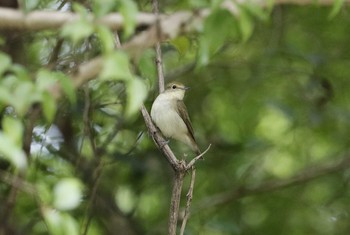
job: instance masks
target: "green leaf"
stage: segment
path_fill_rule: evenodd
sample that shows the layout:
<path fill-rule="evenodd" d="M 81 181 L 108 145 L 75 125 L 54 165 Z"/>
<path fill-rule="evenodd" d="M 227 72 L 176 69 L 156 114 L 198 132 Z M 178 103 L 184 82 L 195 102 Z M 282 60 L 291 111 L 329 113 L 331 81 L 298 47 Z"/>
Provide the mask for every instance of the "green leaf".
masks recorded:
<path fill-rule="evenodd" d="M 209 17 L 205 20 L 204 27 L 204 31 L 199 43 L 199 49 L 198 66 L 203 66 L 209 63 L 210 57 L 218 51 L 218 49 L 222 47 L 227 39 L 231 37 L 235 37 L 237 34 L 237 29 L 236 20 L 231 13 L 224 9 L 218 9 L 213 11 Z"/>
<path fill-rule="evenodd" d="M 2 157 L 7 160 L 11 163 L 17 168 L 22 170 L 26 168 L 27 166 L 27 161 L 25 153 L 23 151 L 20 146 L 15 143 L 12 138 L 5 134 L 4 132 L 0 132 L 0 157 Z"/>
<path fill-rule="evenodd" d="M 41 91 L 46 91 L 54 86 L 56 82 L 55 75 L 55 73 L 50 71 L 46 69 L 40 69 L 37 75 L 36 82 L 36 88 Z"/>
<path fill-rule="evenodd" d="M 114 0 L 93 0 L 92 4 L 92 8 L 94 13 L 97 17 L 99 17 L 103 16 L 112 11 L 116 4 L 115 5 L 116 1 Z"/>
<path fill-rule="evenodd" d="M 333 19 L 339 12 L 344 4 L 345 0 L 335 0 L 333 5 L 332 8 L 332 9 L 329 15 L 328 14 L 328 19 Z"/>
<path fill-rule="evenodd" d="M 79 19 L 79 20 L 65 24 L 61 31 L 61 35 L 62 37 L 70 39 L 73 43 L 75 45 L 84 39 L 88 37 L 94 32 L 94 28 L 91 22 L 86 21 L 88 20 Z"/>
<path fill-rule="evenodd" d="M 147 96 L 147 88 L 145 84 L 141 79 L 135 78 L 130 80 L 127 84 L 127 99 L 126 116 L 128 117 L 139 111 L 139 109 L 146 98 Z"/>
<path fill-rule="evenodd" d="M 156 68 L 154 62 L 155 57 L 155 53 L 153 49 L 148 49 L 150 50 L 145 50 L 138 61 L 138 66 L 141 76 L 141 77 L 153 80 L 156 78 Z"/>
<path fill-rule="evenodd" d="M 57 108 L 56 102 L 54 98 L 48 91 L 44 91 L 42 94 L 42 106 L 44 115 L 47 121 L 51 123 L 54 119 L 56 114 Z"/>
<path fill-rule="evenodd" d="M 269 19 L 269 11 L 264 8 L 260 5 L 259 4 L 251 3 L 248 1 L 239 7 L 243 8 L 249 13 L 253 16 L 257 17 L 259 20 L 266 21 Z"/>
<path fill-rule="evenodd" d="M 63 179 L 57 183 L 54 189 L 54 205 L 56 209 L 63 210 L 71 210 L 75 208 L 80 204 L 82 195 L 82 186 L 79 180 L 75 178 L 65 178 L 67 179 Z"/>
<path fill-rule="evenodd" d="M 24 6 L 24 10 L 26 13 L 32 11 L 36 9 L 40 3 L 40 0 L 33 0 L 29 1 L 23 1 L 23 2 L 21 6 L 23 5 Z"/>
<path fill-rule="evenodd" d="M 129 37 L 132 33 L 133 34 L 136 24 L 136 16 L 138 11 L 136 3 L 132 0 L 120 0 L 120 12 L 123 17 L 124 21 L 125 37 Z"/>
<path fill-rule="evenodd" d="M 43 210 L 43 215 L 49 231 L 49 234 L 56 235 L 77 235 L 79 234 L 79 230 L 77 222 L 71 215 L 48 207 L 44 207 Z"/>
<path fill-rule="evenodd" d="M 75 12 L 79 14 L 82 18 L 86 19 L 89 13 L 89 12 L 82 4 L 75 2 L 73 2 L 72 8 L 74 11 Z"/>
<path fill-rule="evenodd" d="M 114 79 L 119 80 L 128 80 L 132 78 L 132 74 L 130 69 L 129 66 L 129 60 L 128 55 L 124 53 L 119 51 L 116 51 L 116 52 L 106 55 L 104 59 L 104 64 L 102 70 L 100 74 L 101 79 L 106 80 L 112 80 Z"/>
<path fill-rule="evenodd" d="M 112 33 L 107 27 L 102 25 L 98 25 L 96 29 L 97 35 L 101 41 L 102 51 L 104 54 L 109 53 L 113 51 L 115 47 L 114 35 Z"/>
<path fill-rule="evenodd" d="M 21 148 L 22 146 L 23 133 L 24 131 L 22 123 L 19 120 L 9 116 L 4 116 L 3 119 L 2 123 L 4 134 L 6 134 L 15 144 Z"/>
<path fill-rule="evenodd" d="M 0 85 L 0 102 L 7 105 L 11 103 L 12 97 L 12 95 L 9 89 L 6 87 Z"/>
<path fill-rule="evenodd" d="M 248 11 L 246 11 L 244 7 L 240 7 L 240 13 L 238 17 L 238 21 L 241 34 L 242 38 L 242 41 L 245 42 L 249 39 L 253 32 L 254 27 L 254 23 L 253 20 Z"/>
<path fill-rule="evenodd" d="M 40 91 L 45 92 L 49 91 L 52 87 L 58 83 L 60 84 L 63 91 L 67 96 L 70 102 L 74 104 L 75 104 L 76 100 L 76 96 L 74 86 L 70 78 L 67 77 L 64 73 L 60 72 L 53 72 L 46 69 L 42 69 L 38 72 L 36 82 L 36 88 Z"/>
<path fill-rule="evenodd" d="M 31 78 L 29 74 L 27 69 L 21 65 L 17 64 L 13 64 L 15 65 L 11 66 L 11 72 L 13 72 L 19 80 L 26 81 L 31 81 Z"/>
<path fill-rule="evenodd" d="M 11 58 L 7 55 L 3 53 L 0 52 L 0 76 L 3 75 L 4 72 L 10 67 L 11 63 Z"/>
<path fill-rule="evenodd" d="M 37 92 L 33 83 L 28 81 L 21 81 L 21 82 L 17 84 L 12 94 L 12 99 L 10 100 L 11 104 L 15 109 L 17 113 L 21 116 L 25 115 L 28 110 L 33 102 L 37 102 L 41 101 L 41 94 Z"/>
<path fill-rule="evenodd" d="M 188 38 L 184 36 L 181 36 L 176 38 L 171 41 L 171 44 L 175 46 L 180 55 L 183 56 L 189 51 L 190 46 L 190 42 Z"/>
<path fill-rule="evenodd" d="M 64 74 L 62 73 L 58 73 L 56 77 L 57 77 L 57 79 L 60 84 L 63 91 L 67 96 L 70 102 L 74 105 L 76 104 L 76 95 L 74 86 L 72 80 Z"/>

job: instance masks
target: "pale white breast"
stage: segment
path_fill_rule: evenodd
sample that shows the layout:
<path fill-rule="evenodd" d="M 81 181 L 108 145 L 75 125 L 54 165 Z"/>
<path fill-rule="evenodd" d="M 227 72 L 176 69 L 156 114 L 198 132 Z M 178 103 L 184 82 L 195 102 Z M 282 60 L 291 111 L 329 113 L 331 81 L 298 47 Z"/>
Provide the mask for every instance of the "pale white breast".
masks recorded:
<path fill-rule="evenodd" d="M 176 105 L 176 100 L 171 99 L 167 99 L 164 94 L 160 94 L 153 103 L 151 111 L 151 117 L 153 121 L 158 127 L 161 131 L 164 136 L 168 138 L 172 138 L 176 139 L 181 140 L 183 136 L 187 134 L 187 128 L 185 124 L 182 119 L 175 110 L 174 106 Z"/>

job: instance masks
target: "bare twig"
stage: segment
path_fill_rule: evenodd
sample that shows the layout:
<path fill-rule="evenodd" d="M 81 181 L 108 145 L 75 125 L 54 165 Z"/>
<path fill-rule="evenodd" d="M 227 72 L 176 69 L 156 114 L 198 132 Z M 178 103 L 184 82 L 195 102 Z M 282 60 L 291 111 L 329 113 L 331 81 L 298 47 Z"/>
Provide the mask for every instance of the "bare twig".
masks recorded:
<path fill-rule="evenodd" d="M 63 43 L 63 39 L 58 39 L 50 57 L 47 64 L 47 67 L 51 69 L 52 68 L 54 67 L 56 63 L 59 56 L 59 53 L 62 47 Z"/>
<path fill-rule="evenodd" d="M 199 159 L 203 159 L 202 158 L 209 150 L 211 146 L 211 144 L 209 144 L 208 148 L 199 155 L 197 156 L 193 159 L 187 164 L 186 169 L 187 170 L 191 169 L 194 165 Z"/>
<path fill-rule="evenodd" d="M 192 166 L 191 173 L 191 180 L 188 192 L 186 196 L 187 196 L 187 200 L 186 205 L 185 212 L 181 227 L 180 231 L 180 235 L 183 235 L 186 227 L 187 222 L 189 218 L 190 212 L 190 208 L 193 196 L 194 184 L 195 183 L 196 171 L 195 166 Z"/>
<path fill-rule="evenodd" d="M 88 85 L 85 85 L 84 87 L 85 101 L 83 114 L 84 130 L 84 135 L 88 137 L 91 147 L 93 151 L 94 157 L 97 157 L 96 145 L 95 142 L 93 130 L 92 125 L 93 125 L 90 118 L 91 110 L 91 102 L 90 93 Z"/>

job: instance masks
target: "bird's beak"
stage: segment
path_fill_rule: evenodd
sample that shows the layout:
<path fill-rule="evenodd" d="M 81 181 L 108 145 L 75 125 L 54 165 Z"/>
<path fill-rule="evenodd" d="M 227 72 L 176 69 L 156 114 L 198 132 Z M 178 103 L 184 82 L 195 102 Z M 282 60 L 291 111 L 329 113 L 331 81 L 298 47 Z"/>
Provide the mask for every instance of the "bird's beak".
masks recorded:
<path fill-rule="evenodd" d="M 187 87 L 185 86 L 181 89 L 186 90 L 190 89 L 190 87 Z"/>

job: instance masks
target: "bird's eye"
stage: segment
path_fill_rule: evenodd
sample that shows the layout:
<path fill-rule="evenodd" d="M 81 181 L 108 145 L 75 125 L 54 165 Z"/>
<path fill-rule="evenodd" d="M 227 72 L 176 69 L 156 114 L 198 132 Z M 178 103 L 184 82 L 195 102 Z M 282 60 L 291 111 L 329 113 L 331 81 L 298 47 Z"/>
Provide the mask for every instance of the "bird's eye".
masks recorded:
<path fill-rule="evenodd" d="M 178 86 L 174 85 L 173 84 L 172 89 L 176 89 L 177 87 Z"/>

